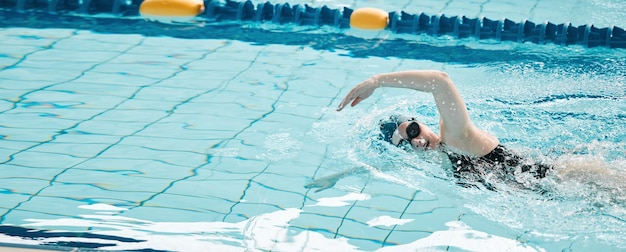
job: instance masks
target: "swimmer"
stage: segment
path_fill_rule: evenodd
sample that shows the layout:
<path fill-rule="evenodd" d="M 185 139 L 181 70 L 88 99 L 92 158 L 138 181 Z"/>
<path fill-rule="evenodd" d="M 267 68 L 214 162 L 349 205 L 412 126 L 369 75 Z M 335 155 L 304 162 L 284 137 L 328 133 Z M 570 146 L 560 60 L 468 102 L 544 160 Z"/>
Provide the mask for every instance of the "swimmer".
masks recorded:
<path fill-rule="evenodd" d="M 486 172 L 512 176 L 516 170 L 521 172 L 530 173 L 537 178 L 544 178 L 550 167 L 542 164 L 526 164 L 521 157 L 500 144 L 497 137 L 475 126 L 470 119 L 469 114 L 464 101 L 453 82 L 445 72 L 431 70 L 416 70 L 400 72 L 388 73 L 375 75 L 353 88 L 340 104 L 337 110 L 341 111 L 347 104 L 354 106 L 370 96 L 377 87 L 391 87 L 411 89 L 432 94 L 440 117 L 440 133 L 437 134 L 427 126 L 414 118 L 392 116 L 387 120 L 382 122 L 380 128 L 383 140 L 388 142 L 397 147 L 407 146 L 418 152 L 433 150 L 443 153 L 447 156 L 451 163 L 455 177 L 472 177 L 490 187 L 479 175 Z"/>
<path fill-rule="evenodd" d="M 381 139 L 394 146 L 418 152 L 435 151 L 445 154 L 450 161 L 454 176 L 458 178 L 469 179 L 484 184 L 488 189 L 492 189 L 491 185 L 484 180 L 484 176 L 488 173 L 492 175 L 496 174 L 503 178 L 511 177 L 517 172 L 527 173 L 536 178 L 544 178 L 551 168 L 547 165 L 541 164 L 529 164 L 520 156 L 503 146 L 495 136 L 475 126 L 470 119 L 465 103 L 454 84 L 447 73 L 434 70 L 415 70 L 378 74 L 372 76 L 352 89 L 338 106 L 337 111 L 342 111 L 347 104 L 354 106 L 370 96 L 378 87 L 390 87 L 411 89 L 432 94 L 440 117 L 440 133 L 437 134 L 427 126 L 414 118 L 392 115 L 386 120 L 381 121 L 380 128 Z M 325 179 L 319 179 L 305 186 L 309 188 L 326 188 L 333 185 L 340 175 L 334 175 Z M 351 174 L 359 169 L 356 168 L 342 174 Z"/>
<path fill-rule="evenodd" d="M 440 117 L 440 134 L 436 133 L 416 118 L 394 115 L 382 120 L 380 124 L 380 138 L 392 146 L 417 152 L 435 151 L 446 156 L 449 161 L 452 174 L 455 178 L 459 179 L 457 183 L 464 186 L 474 187 L 481 185 L 490 190 L 497 189 L 491 182 L 495 181 L 512 182 L 525 188 L 529 188 L 516 180 L 518 176 L 524 178 L 542 179 L 549 175 L 557 181 L 592 185 L 599 188 L 618 189 L 626 192 L 626 174 L 621 174 L 609 168 L 611 166 L 599 160 L 580 159 L 565 155 L 557 158 L 548 165 L 524 158 L 500 143 L 497 137 L 474 125 L 470 118 L 465 103 L 455 85 L 446 72 L 433 70 L 414 70 L 407 71 L 377 74 L 359 84 L 350 91 L 338 106 L 337 111 L 343 110 L 348 104 L 354 106 L 371 96 L 378 87 L 405 88 L 432 94 Z M 307 184 L 304 188 L 318 188 L 316 192 L 332 187 L 342 177 L 367 172 L 367 168 L 358 166 L 333 175 L 316 179 Z"/>

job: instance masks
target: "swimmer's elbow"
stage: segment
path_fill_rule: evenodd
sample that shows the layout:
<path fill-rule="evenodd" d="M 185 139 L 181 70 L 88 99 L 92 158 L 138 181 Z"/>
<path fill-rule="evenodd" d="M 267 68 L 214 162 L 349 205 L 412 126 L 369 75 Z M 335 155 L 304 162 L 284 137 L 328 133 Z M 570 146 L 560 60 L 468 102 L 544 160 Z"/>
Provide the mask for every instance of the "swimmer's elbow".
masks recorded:
<path fill-rule="evenodd" d="M 438 79 L 442 82 L 447 84 L 451 84 L 452 82 L 448 74 L 448 73 L 441 71 L 437 71 L 436 73 L 437 79 Z"/>
<path fill-rule="evenodd" d="M 424 76 L 424 77 L 429 76 L 433 80 L 442 81 L 446 81 L 450 79 L 448 73 L 439 70 L 435 70 L 419 71 L 419 70 L 415 72 L 421 72 L 429 74 Z"/>
<path fill-rule="evenodd" d="M 437 93 L 441 92 L 442 93 L 451 94 L 450 90 L 456 90 L 455 85 L 448 74 L 448 73 L 441 71 L 435 70 L 434 72 L 433 70 L 432 81 L 433 79 L 432 87 L 433 93 Z"/>
<path fill-rule="evenodd" d="M 449 76 L 447 72 L 441 71 L 436 71 L 436 73 L 439 79 L 445 80 L 449 80 Z"/>

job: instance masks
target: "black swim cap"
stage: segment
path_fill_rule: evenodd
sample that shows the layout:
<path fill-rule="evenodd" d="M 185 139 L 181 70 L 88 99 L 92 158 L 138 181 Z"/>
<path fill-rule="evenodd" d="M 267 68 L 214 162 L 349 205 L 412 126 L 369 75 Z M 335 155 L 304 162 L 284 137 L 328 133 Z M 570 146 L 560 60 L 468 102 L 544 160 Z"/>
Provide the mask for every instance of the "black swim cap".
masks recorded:
<path fill-rule="evenodd" d="M 380 121 L 380 132 L 381 130 L 380 138 L 385 141 L 391 143 L 393 146 L 392 138 L 395 131 L 398 127 L 401 124 L 408 121 L 415 120 L 415 118 L 408 117 L 396 115 L 393 115 L 388 118 L 384 119 Z"/>

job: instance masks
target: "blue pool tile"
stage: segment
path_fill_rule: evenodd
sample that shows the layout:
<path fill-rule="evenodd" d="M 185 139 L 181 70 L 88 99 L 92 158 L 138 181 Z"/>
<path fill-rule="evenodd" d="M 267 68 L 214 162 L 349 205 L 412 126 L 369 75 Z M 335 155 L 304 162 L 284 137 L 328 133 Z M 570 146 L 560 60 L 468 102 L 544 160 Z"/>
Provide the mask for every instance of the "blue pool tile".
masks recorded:
<path fill-rule="evenodd" d="M 147 100 L 131 99 L 125 100 L 115 107 L 116 110 L 153 110 L 157 112 L 165 112 L 172 109 L 180 103 L 164 101 Z"/>
<path fill-rule="evenodd" d="M 414 221 L 410 219 L 404 219 L 401 211 L 394 211 L 382 210 L 365 206 L 360 206 L 361 203 L 369 201 L 377 202 L 381 204 L 380 198 L 376 197 L 372 197 L 370 200 L 358 202 L 345 216 L 345 220 L 350 220 L 356 229 L 368 230 L 368 232 L 377 233 L 376 237 L 380 239 L 386 236 L 393 231 L 394 225 L 404 225 L 402 223 Z M 346 235 L 354 232 L 349 227 L 342 231 Z M 382 204 L 387 204 L 386 202 Z M 373 236 L 369 238 L 374 238 Z"/>
<path fill-rule="evenodd" d="M 28 193 L 24 193 L 14 192 L 12 188 L 1 187 L 1 191 L 0 195 L 1 195 L 3 200 L 0 203 L 0 216 L 6 220 L 6 216 L 12 212 L 16 206 L 32 197 L 32 195 Z M 18 220 L 21 221 L 23 220 Z"/>
<path fill-rule="evenodd" d="M 229 111 L 237 108 L 237 106 L 242 107 L 238 102 L 243 100 L 244 102 L 250 95 L 251 97 L 250 93 L 246 93 L 246 96 L 241 96 L 240 93 L 229 90 L 223 90 L 227 86 L 220 84 L 216 84 L 211 86 L 206 86 L 214 92 L 210 92 L 200 95 L 192 100 L 187 104 L 181 104 L 180 107 L 191 106 L 192 108 L 196 105 L 201 106 L 202 104 L 205 109 L 198 111 L 199 112 L 211 114 L 215 114 L 215 111 L 218 104 L 224 104 L 227 106 L 233 106 L 226 111 L 220 110 L 221 114 L 224 114 Z M 268 104 L 272 104 L 273 100 L 268 98 L 263 97 L 263 104 L 254 104 L 257 106 Z"/>
<path fill-rule="evenodd" d="M 308 152 L 303 149 L 298 152 L 293 158 L 288 158 L 287 160 L 279 159 L 277 160 L 285 160 L 278 163 L 274 162 L 267 168 L 266 172 L 272 174 L 279 174 L 288 178 L 288 179 L 293 187 L 298 188 L 311 180 L 313 175 L 314 175 L 313 170 L 319 167 L 326 166 L 322 163 L 325 157 L 319 153 L 312 152 Z M 307 156 L 307 160 L 303 158 Z"/>
<path fill-rule="evenodd" d="M 366 193 L 379 196 L 395 202 L 396 201 L 401 201 L 400 205 L 404 206 L 416 195 L 420 195 L 425 193 L 418 190 L 407 190 L 406 185 L 389 182 L 382 179 L 378 179 L 372 176 L 369 181 L 367 186 L 363 192 Z"/>
<path fill-rule="evenodd" d="M 338 231 L 338 237 L 343 237 L 348 239 L 350 244 L 356 246 L 361 250 L 372 251 L 378 248 L 382 247 L 381 241 L 389 234 L 389 230 L 383 229 L 385 228 L 372 227 L 360 222 L 356 222 L 352 219 L 346 218 L 342 222 L 340 227 Z"/>
<path fill-rule="evenodd" d="M 140 50 L 147 54 L 152 53 L 156 54 L 161 53 L 165 53 L 180 50 L 191 50 L 195 51 L 200 52 L 206 51 L 214 48 L 223 46 L 231 42 L 222 40 L 212 40 L 202 39 L 196 40 L 192 39 L 188 40 L 180 39 L 182 40 L 173 40 L 168 37 L 162 36 L 153 36 L 149 37 L 145 37 L 142 42 L 142 46 L 135 50 Z"/>
<path fill-rule="evenodd" d="M 140 220 L 144 220 L 152 222 L 160 222 L 181 224 L 183 225 L 187 223 L 192 224 L 203 222 L 221 222 L 224 216 L 222 210 L 226 211 L 229 209 L 221 209 L 214 207 L 225 205 L 220 199 L 199 198 L 195 197 L 188 197 L 184 195 L 171 195 L 163 194 L 156 197 L 151 201 L 137 208 L 133 208 L 123 214 L 124 217 L 133 218 Z M 179 206 L 191 206 L 191 207 L 182 208 Z"/>
<path fill-rule="evenodd" d="M 120 141 L 121 137 L 116 135 L 98 134 L 77 130 L 67 130 L 64 134 L 58 135 L 60 134 L 54 134 L 54 141 L 60 143 L 73 143 L 96 144 L 100 144 L 109 145 L 114 144 Z"/>
<path fill-rule="evenodd" d="M 24 151 L 12 155 L 12 159 L 9 164 L 24 166 L 28 167 L 49 168 L 62 168 L 71 167 L 79 163 L 83 162 L 85 158 L 76 157 L 66 153 L 34 152 L 36 151 Z"/>
<path fill-rule="evenodd" d="M 17 209 L 13 209 L 5 216 L 4 223 L 7 223 L 9 225 L 24 225 L 24 227 L 40 220 L 54 220 L 62 218 L 66 220 L 71 220 L 72 216 L 57 213 L 53 213 L 42 211 L 34 211 Z M 65 226 L 63 226 L 63 230 L 68 231 L 84 231 L 84 227 L 74 227 L 67 221 Z M 38 228 L 36 227 L 30 227 L 33 228 Z M 41 204 L 46 204 L 45 202 Z"/>
<path fill-rule="evenodd" d="M 7 175 L 3 175 L 0 179 L 0 183 L 2 183 L 1 190 L 3 191 L 2 195 L 10 193 L 12 194 L 27 195 L 33 195 L 43 188 L 49 185 L 50 182 L 46 179 L 34 178 L 29 178 L 29 174 L 22 174 L 17 177 L 8 177 Z"/>
<path fill-rule="evenodd" d="M 69 92 L 66 90 L 55 91 L 41 90 L 27 95 L 21 100 L 19 106 L 27 108 L 39 108 L 62 109 L 68 109 L 66 110 L 49 110 L 55 113 L 71 113 L 74 111 L 67 111 L 74 108 L 81 109 L 79 108 L 94 109 L 103 109 L 111 108 L 126 100 L 126 98 L 115 96 L 108 96 L 93 94 L 83 94 L 75 92 Z"/>
<path fill-rule="evenodd" d="M 195 174 L 185 179 L 184 189 L 189 181 L 189 185 L 200 185 L 209 189 L 208 192 L 211 192 L 210 187 L 211 181 L 251 181 L 249 180 L 260 173 L 253 171 L 247 172 L 238 172 L 227 169 L 233 166 L 222 165 L 222 160 L 218 157 L 213 157 L 208 162 L 208 163 L 201 166 L 194 170 Z M 252 161 L 240 161 L 241 166 L 245 166 Z M 258 161 L 258 166 L 266 166 L 267 164 Z M 208 190 L 199 190 L 203 193 Z"/>
<path fill-rule="evenodd" d="M 142 122 L 130 122 L 118 121 L 96 120 L 92 120 L 88 121 L 85 121 L 81 123 L 76 127 L 71 130 L 81 132 L 88 134 L 102 135 L 121 136 L 129 135 L 135 133 L 144 128 L 146 124 Z"/>
<path fill-rule="evenodd" d="M 402 215 L 402 219 L 414 220 L 405 224 L 396 226 L 394 230 L 410 232 L 415 231 L 422 231 L 433 232 L 439 230 L 445 230 L 447 229 L 444 224 L 449 221 L 454 221 L 459 220 L 463 210 L 453 206 L 434 206 L 430 204 L 431 206 L 424 205 L 419 208 L 424 209 L 417 212 L 411 209 L 415 205 L 419 205 L 416 203 L 411 205 L 409 209 Z"/>
<path fill-rule="evenodd" d="M 248 187 L 247 187 L 243 196 L 240 202 L 241 203 L 249 204 L 249 206 L 264 204 L 273 206 L 280 209 L 291 208 L 300 208 L 303 204 L 304 198 L 302 194 L 283 190 L 274 190 L 271 184 L 264 181 L 257 181 L 256 179 L 250 182 Z M 242 215 L 255 216 L 263 213 L 252 207 L 252 209 L 241 208 L 237 210 L 233 210 L 233 213 L 241 214 Z"/>
<path fill-rule="evenodd" d="M 136 171 L 123 171 L 118 172 L 114 171 L 89 169 L 71 169 L 57 176 L 55 185 L 43 192 L 47 195 L 54 195 L 50 191 L 56 191 L 75 186 L 90 186 L 94 189 L 99 189 L 110 192 L 127 192 L 130 194 L 137 193 L 141 195 L 149 193 L 159 192 L 168 185 L 171 181 L 160 178 L 151 178 L 143 176 L 136 176 Z M 185 176 L 184 172 L 177 173 L 173 170 L 170 175 L 171 179 L 181 176 Z M 81 193 L 77 191 L 72 197 L 80 198 Z"/>
<path fill-rule="evenodd" d="M 230 54 L 223 53 L 221 54 L 215 54 L 217 55 L 210 54 L 202 60 L 193 62 L 189 64 L 186 68 L 193 71 L 209 71 L 211 72 L 216 71 L 221 72 L 223 71 L 227 73 L 232 72 L 235 74 L 240 74 L 242 70 L 247 70 L 252 64 L 251 62 L 243 59 L 230 59 Z M 211 63 L 212 59 L 214 61 L 219 59 L 219 65 L 217 64 Z M 228 55 L 225 61 L 223 57 Z M 222 59 L 218 58 L 222 56 Z M 209 78 L 211 76 L 206 76 Z"/>
<path fill-rule="evenodd" d="M 73 81 L 69 82 L 57 84 L 45 89 L 52 91 L 57 91 L 69 93 L 84 94 L 97 95 L 102 97 L 106 97 L 109 99 L 113 99 L 114 97 L 121 98 L 125 100 L 133 94 L 138 88 L 128 86 L 118 85 L 107 83 L 93 83 Z M 90 104 L 93 102 L 89 102 Z"/>
<path fill-rule="evenodd" d="M 28 151 L 43 153 L 55 153 L 63 155 L 71 154 L 72 157 L 85 158 L 90 158 L 95 156 L 110 146 L 110 145 L 102 143 L 66 143 L 53 141 L 33 147 Z"/>
<path fill-rule="evenodd" d="M 139 218 L 143 218 L 150 217 L 149 219 L 159 221 L 172 221 L 191 222 L 200 220 L 209 221 L 222 221 L 225 215 L 229 213 L 233 205 L 237 203 L 221 198 L 202 195 L 202 192 L 197 191 L 190 194 L 171 193 L 167 192 L 157 194 L 149 199 L 142 202 L 140 207 L 131 207 L 127 214 L 129 216 L 135 216 Z M 179 214 L 174 214 L 177 216 L 167 216 L 167 213 L 172 213 L 179 210 Z M 147 207 L 153 211 L 147 211 L 142 208 Z M 143 217 L 139 215 L 143 213 Z"/>
<path fill-rule="evenodd" d="M 165 79 L 171 78 L 181 71 L 180 66 L 176 64 L 167 65 L 150 62 L 136 62 L 110 63 L 100 64 L 93 67 L 91 71 L 100 73 L 122 75 L 130 75 L 143 77 L 153 79 L 155 83 L 157 83 Z M 143 66 L 141 68 L 137 68 L 137 64 L 141 64 Z"/>
<path fill-rule="evenodd" d="M 104 158 L 114 158 L 131 159 L 152 161 L 161 162 L 175 166 L 188 167 L 194 167 L 204 162 L 205 158 L 205 155 L 193 152 L 172 151 L 155 149 L 148 148 L 140 146 L 132 146 L 119 144 L 109 148 L 98 156 Z"/>
<path fill-rule="evenodd" d="M 270 213 L 282 210 L 284 210 L 273 204 L 251 204 L 243 202 L 233 206 L 230 213 L 226 214 L 223 221 L 229 223 L 234 223 L 246 221 L 250 219 L 265 213 Z"/>
<path fill-rule="evenodd" d="M 370 211 L 388 214 L 396 218 L 400 217 L 406 207 L 410 204 L 410 200 L 394 196 L 373 194 L 372 196 L 372 200 L 358 202 L 357 206 L 360 208 L 365 208 Z M 353 218 L 363 220 L 363 216 L 356 217 L 352 212 L 347 216 Z M 380 202 L 385 202 L 385 204 L 380 204 Z M 367 192 L 367 189 L 363 191 Z"/>
<path fill-rule="evenodd" d="M 266 169 L 268 164 L 264 161 L 259 160 L 253 157 L 247 159 L 243 156 L 239 155 L 238 156 L 212 157 L 208 160 L 210 164 L 203 168 L 224 172 L 236 174 L 245 174 L 245 176 L 239 178 L 248 180 L 252 175 L 249 174 L 257 174 L 261 172 Z M 238 151 L 243 154 L 247 148 L 242 148 Z M 222 148 L 230 149 L 231 147 L 226 146 Z"/>
<path fill-rule="evenodd" d="M 207 197 L 223 199 L 225 204 L 229 205 L 238 203 L 244 195 L 245 190 L 249 184 L 249 179 L 230 179 L 226 180 L 220 179 L 210 179 L 204 180 L 186 181 L 178 183 L 166 191 L 171 194 L 192 195 L 198 195 L 201 197 Z"/>
<path fill-rule="evenodd" d="M 39 145 L 41 144 L 37 141 L 23 140 L 16 140 L 17 136 L 11 136 L 9 129 L 3 129 L 3 134 L 7 133 L 6 135 L 2 135 L 2 141 L 0 141 L 0 147 L 3 151 L 8 153 L 3 159 L 3 163 L 12 159 L 12 155 Z"/>
<path fill-rule="evenodd" d="M 145 76 L 131 75 L 116 73 L 103 73 L 91 71 L 87 71 L 81 75 L 77 80 L 81 82 L 95 83 L 108 84 L 120 85 L 134 87 L 139 87 L 149 85 L 155 83 L 159 79 Z"/>
<path fill-rule="evenodd" d="M 134 99 L 151 100 L 159 100 L 177 102 L 181 103 L 204 92 L 194 89 L 181 89 L 174 87 L 151 87 L 143 89 L 136 94 L 135 93 Z"/>
<path fill-rule="evenodd" d="M 25 81 L 62 82 L 70 80 L 81 74 L 83 72 L 80 70 L 64 69 L 44 69 L 24 67 L 15 67 L 11 68 L 5 69 L 1 72 L 2 79 L 25 80 Z"/>
<path fill-rule="evenodd" d="M 302 183 L 301 177 L 290 176 L 286 176 L 283 174 L 273 174 L 266 171 L 262 174 L 260 174 L 251 179 L 253 188 L 252 186 L 246 191 L 253 192 L 251 196 L 257 198 L 254 200 L 246 197 L 247 202 L 252 202 L 256 201 L 260 202 L 264 202 L 270 199 L 274 202 L 279 202 L 277 204 L 286 208 L 300 207 L 304 201 L 304 194 L 306 190 L 303 185 L 302 187 L 294 186 Z"/>
<path fill-rule="evenodd" d="M 164 106 L 160 106 L 150 109 L 146 108 L 140 109 L 139 108 L 135 109 L 128 108 L 107 110 L 107 111 L 97 115 L 97 119 L 101 125 L 113 125 L 126 124 L 130 125 L 127 127 L 133 128 L 132 124 L 136 130 L 143 128 L 142 126 L 147 126 L 152 123 L 160 120 L 168 115 L 166 110 Z M 120 125 L 120 127 L 124 128 L 124 126 Z M 125 101 L 124 105 L 128 104 Z"/>
<path fill-rule="evenodd" d="M 183 122 L 178 123 L 170 122 L 161 122 L 152 124 L 148 127 L 135 134 L 141 136 L 163 137 L 168 138 L 191 139 L 213 139 L 218 138 L 221 136 L 227 137 L 232 135 L 232 130 L 223 130 L 197 129 L 186 129 L 187 125 Z"/>
<path fill-rule="evenodd" d="M 197 141 L 197 139 L 181 139 L 168 137 L 166 135 L 161 137 L 159 140 L 155 141 L 155 137 L 150 137 L 133 135 L 125 138 L 120 142 L 120 145 L 124 145 L 139 146 L 150 149 L 165 151 L 185 152 L 198 153 L 203 153 L 206 148 L 210 145 L 210 141 Z"/>
<path fill-rule="evenodd" d="M 88 31 L 77 31 L 75 35 L 70 39 L 63 39 L 56 42 L 52 47 L 53 50 L 60 51 L 66 51 L 66 54 L 82 54 L 85 58 L 89 58 L 93 56 L 92 53 L 104 52 L 108 54 L 113 54 L 116 52 L 123 52 L 128 50 L 140 43 L 143 38 L 137 35 L 130 35 L 122 36 L 111 34 L 108 36 L 104 36 Z"/>
<path fill-rule="evenodd" d="M 0 88 L 0 111 L 8 111 L 14 108 L 15 106 L 15 102 L 20 100 L 20 97 L 26 92 L 23 90 L 17 90 L 9 88 L 8 89 L 2 88 Z"/>
<path fill-rule="evenodd" d="M 190 59 L 184 58 L 177 58 L 169 57 L 166 53 L 160 54 L 141 54 L 131 50 L 131 52 L 126 53 L 114 56 L 116 57 L 107 63 L 118 67 L 136 65 L 145 65 L 157 67 L 161 67 L 175 71 L 180 69 L 176 69 L 177 67 L 186 63 L 190 61 Z M 154 72 L 154 74 L 159 74 L 158 72 Z M 131 69 L 127 69 L 127 71 Z"/>
<path fill-rule="evenodd" d="M 10 37 L 0 35 L 0 38 L 3 38 L 3 45 L 0 49 L 0 66 L 2 68 L 13 66 L 17 63 L 23 63 L 24 57 L 28 55 L 37 51 L 44 50 L 45 46 L 25 45 L 17 43 L 15 44 L 11 44 Z"/>
<path fill-rule="evenodd" d="M 13 28 L 9 29 L 4 29 L 1 34 L 2 38 L 3 44 L 12 45 L 19 45 L 40 46 L 45 47 L 49 46 L 59 40 L 69 38 L 74 35 L 75 30 L 63 29 L 42 29 L 36 30 L 24 28 Z"/>
<path fill-rule="evenodd" d="M 49 182 L 50 178 L 51 178 L 62 172 L 65 168 L 53 167 L 44 168 L 38 167 L 27 167 L 16 165 L 6 164 L 1 165 L 5 168 L 0 176 L 0 178 L 6 179 L 13 178 L 19 178 L 38 179 Z"/>
<path fill-rule="evenodd" d="M 18 102 L 24 94 L 26 94 L 58 84 L 58 82 L 51 81 L 47 80 L 48 81 L 31 80 L 13 79 L 9 79 L 3 78 L 4 74 L 0 74 L 0 87 L 4 90 L 11 90 L 11 92 L 18 92 L 19 95 L 13 97 L 10 101 L 14 102 Z"/>
<path fill-rule="evenodd" d="M 181 121 L 186 124 L 182 127 L 193 131 L 197 131 L 199 137 L 203 136 L 207 138 L 215 136 L 221 136 L 220 132 L 228 133 L 224 136 L 234 136 L 234 134 L 248 128 L 250 125 L 258 119 L 259 113 L 245 108 L 238 104 L 227 103 L 222 105 L 224 109 L 220 109 L 214 104 L 206 108 L 201 116 L 195 116 L 192 114 L 183 114 L 171 117 L 169 118 L 179 118 L 188 120 L 189 122 Z M 243 112 L 248 113 L 248 116 L 236 116 Z M 203 133 L 203 131 L 210 131 L 214 133 Z"/>
<path fill-rule="evenodd" d="M 180 166 L 166 163 L 160 160 L 151 160 L 128 158 L 99 158 L 93 158 L 77 165 L 73 168 L 89 171 L 96 171 L 127 176 L 152 179 L 170 179 L 183 178 L 189 175 L 191 172 L 192 167 Z"/>
<path fill-rule="evenodd" d="M 225 86 L 225 82 L 234 78 L 234 76 L 237 74 L 233 72 L 232 74 L 223 72 L 203 71 L 186 70 L 181 72 L 177 72 L 174 77 L 160 80 L 152 86 L 159 87 L 167 87 L 181 89 L 191 89 L 203 91 L 209 93 Z"/>
<path fill-rule="evenodd" d="M 239 204 L 241 195 L 235 195 L 229 198 L 224 198 L 224 194 L 217 195 L 212 191 L 219 190 L 225 190 L 228 188 L 218 188 L 207 186 L 214 182 L 206 180 L 207 181 L 199 181 L 189 182 L 185 181 L 177 183 L 170 188 L 166 192 L 158 194 L 144 203 L 144 205 L 164 208 L 203 212 L 213 216 L 212 219 L 221 221 L 225 215 L 231 212 L 234 205 Z M 173 204 L 170 202 L 181 202 L 186 204 Z M 204 183 L 208 185 L 202 185 Z"/>
<path fill-rule="evenodd" d="M 80 199 L 69 197 L 58 197 L 38 196 L 32 198 L 29 200 L 22 203 L 19 208 L 12 209 L 5 217 L 6 223 L 17 224 L 21 224 L 36 220 L 36 219 L 49 220 L 56 220 L 62 218 L 68 218 L 78 220 L 80 220 L 80 215 L 92 213 L 90 211 L 79 208 L 79 206 L 86 205 L 92 200 L 90 199 Z M 63 230 L 72 229 L 76 231 L 84 231 L 84 227 L 81 228 L 73 229 L 71 223 L 65 222 L 68 225 L 63 227 Z M 111 202 L 120 202 L 116 199 L 111 199 Z"/>
<path fill-rule="evenodd" d="M 67 73 L 72 73 L 72 75 L 65 74 L 66 80 L 68 81 L 60 81 L 58 80 L 53 83 L 54 84 L 66 83 L 73 80 L 78 77 L 83 73 L 92 69 L 97 66 L 97 63 L 89 62 L 65 62 L 63 65 L 62 71 L 67 71 Z M 52 69 L 53 70 L 59 70 L 56 64 L 58 64 L 58 60 L 32 60 L 28 59 L 20 62 L 18 66 L 19 67 L 27 69 L 34 69 L 34 71 L 44 71 Z"/>
<path fill-rule="evenodd" d="M 308 114 L 319 112 L 324 108 L 333 104 L 329 104 L 329 98 L 333 98 L 341 96 L 342 94 L 337 92 L 334 88 L 328 87 L 323 85 L 315 86 L 314 90 L 309 86 L 304 86 L 295 81 L 290 83 L 288 88 L 290 92 L 287 93 L 281 98 L 286 102 L 280 105 L 286 109 L 291 108 L 300 109 L 294 112 L 289 111 L 289 113 L 306 116 Z M 306 101 L 298 98 L 303 96 L 308 98 Z M 307 113 L 300 113 L 304 110 L 308 110 Z M 311 80 L 307 80 L 309 83 Z M 306 84 L 310 86 L 310 83 Z"/>
<path fill-rule="evenodd" d="M 111 59 L 120 54 L 115 52 L 103 51 L 89 51 L 84 53 L 78 52 L 69 51 L 52 49 L 53 50 L 47 50 L 39 51 L 28 56 L 28 59 L 34 61 L 43 61 L 56 62 L 60 61 L 94 63 L 100 63 Z M 68 54 L 72 54 L 72 57 L 68 57 Z"/>
<path fill-rule="evenodd" d="M 320 214 L 310 212 L 308 208 L 305 208 L 298 218 L 294 219 L 290 223 L 291 228 L 295 230 L 311 230 L 323 235 L 328 238 L 334 238 L 338 228 L 340 227 L 342 219 L 340 216 Z"/>

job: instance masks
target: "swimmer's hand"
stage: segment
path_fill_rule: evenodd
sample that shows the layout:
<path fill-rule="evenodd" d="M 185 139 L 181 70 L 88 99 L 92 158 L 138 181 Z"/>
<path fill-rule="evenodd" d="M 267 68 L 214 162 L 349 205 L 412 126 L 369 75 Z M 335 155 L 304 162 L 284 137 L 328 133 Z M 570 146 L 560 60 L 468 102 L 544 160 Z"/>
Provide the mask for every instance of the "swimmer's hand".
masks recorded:
<path fill-rule="evenodd" d="M 379 87 L 378 78 L 375 76 L 373 76 L 359 84 L 350 91 L 340 104 L 337 109 L 337 111 L 341 111 L 348 103 L 351 103 L 351 106 L 355 106 L 363 100 L 369 97 L 373 93 L 375 89 Z"/>
<path fill-rule="evenodd" d="M 331 175 L 316 179 L 305 185 L 304 187 L 308 189 L 319 188 L 314 192 L 319 192 L 329 188 L 334 187 L 338 180 L 344 177 L 357 174 L 365 173 L 369 171 L 362 166 L 358 166 L 353 168 Z"/>
<path fill-rule="evenodd" d="M 337 181 L 342 177 L 343 177 L 343 174 L 336 174 L 334 175 L 328 176 L 317 179 L 312 181 L 304 186 L 306 189 L 319 188 L 314 192 L 319 192 L 329 188 L 334 187 Z"/>

